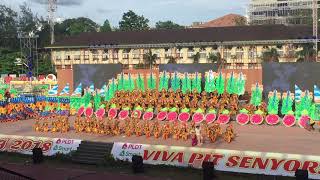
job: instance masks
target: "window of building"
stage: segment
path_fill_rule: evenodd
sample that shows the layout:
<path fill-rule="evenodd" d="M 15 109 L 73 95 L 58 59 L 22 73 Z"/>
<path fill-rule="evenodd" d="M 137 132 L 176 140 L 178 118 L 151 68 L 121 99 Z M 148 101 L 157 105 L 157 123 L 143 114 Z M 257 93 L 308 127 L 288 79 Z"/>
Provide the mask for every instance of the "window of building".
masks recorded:
<path fill-rule="evenodd" d="M 84 52 L 84 60 L 87 61 L 89 60 L 89 52 L 90 51 L 86 50 Z"/>
<path fill-rule="evenodd" d="M 254 47 L 250 47 L 248 54 L 248 59 L 255 59 L 257 56 L 257 49 Z"/>
<path fill-rule="evenodd" d="M 118 50 L 117 49 L 113 49 L 112 52 L 112 58 L 114 59 L 118 59 Z"/>
<path fill-rule="evenodd" d="M 123 52 L 123 59 L 128 59 L 129 58 L 129 54 L 130 50 L 128 49 L 124 49 Z"/>
<path fill-rule="evenodd" d="M 229 49 L 224 49 L 223 52 L 223 58 L 226 59 L 230 59 L 231 57 L 231 53 Z"/>
<path fill-rule="evenodd" d="M 172 56 L 172 50 L 170 49 L 165 49 L 165 58 L 168 58 Z"/>
<path fill-rule="evenodd" d="M 103 50 L 102 59 L 102 61 L 107 61 L 109 58 L 108 50 Z"/>
<path fill-rule="evenodd" d="M 74 50 L 73 55 L 75 61 L 79 61 L 80 59 L 80 51 L 75 51 Z"/>
<path fill-rule="evenodd" d="M 71 59 L 71 52 L 70 51 L 66 51 L 65 54 L 65 59 L 66 61 L 70 61 Z"/>
<path fill-rule="evenodd" d="M 205 48 L 201 48 L 199 54 L 200 52 L 200 58 L 202 59 L 206 59 L 207 57 L 206 49 Z"/>
<path fill-rule="evenodd" d="M 188 58 L 192 58 L 194 54 L 194 49 L 190 47 L 189 49 L 188 47 L 188 51 L 187 56 Z"/>
<path fill-rule="evenodd" d="M 63 54 L 59 51 L 55 51 L 55 57 L 56 61 L 61 61 L 62 59 L 62 55 L 60 54 Z"/>
<path fill-rule="evenodd" d="M 240 60 L 244 58 L 243 57 L 244 52 L 242 47 L 237 47 L 236 50 L 236 59 L 239 59 L 237 60 L 241 59 Z"/>
<path fill-rule="evenodd" d="M 93 61 L 98 61 L 99 59 L 99 51 L 97 50 L 91 50 Z"/>
<path fill-rule="evenodd" d="M 138 49 L 136 49 L 132 51 L 133 58 L 135 59 L 139 59 L 140 57 L 140 50 Z"/>

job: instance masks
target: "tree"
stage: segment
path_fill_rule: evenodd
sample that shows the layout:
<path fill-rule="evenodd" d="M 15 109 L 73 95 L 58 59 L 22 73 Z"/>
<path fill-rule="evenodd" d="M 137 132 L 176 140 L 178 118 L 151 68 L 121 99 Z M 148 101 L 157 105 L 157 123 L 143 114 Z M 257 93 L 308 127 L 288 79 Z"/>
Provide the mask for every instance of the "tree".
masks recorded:
<path fill-rule="evenodd" d="M 0 43 L 0 47 L 7 47 L 12 49 L 16 49 L 18 48 L 17 33 L 17 13 L 11 9 L 3 5 L 0 5 L 0 35 L 1 39 Z"/>
<path fill-rule="evenodd" d="M 279 62 L 279 55 L 277 51 L 277 49 L 273 48 L 270 49 L 265 51 L 264 51 L 262 55 L 262 60 L 266 62 Z"/>
<path fill-rule="evenodd" d="M 77 35 L 83 32 L 97 32 L 99 25 L 95 23 L 95 22 L 88 18 L 82 17 L 78 17 L 80 18 L 67 19 L 65 20 L 61 23 L 56 25 L 55 28 L 55 32 L 57 39 L 67 36 Z"/>
<path fill-rule="evenodd" d="M 198 51 L 196 54 L 192 55 L 192 57 L 194 61 L 194 63 L 199 63 L 200 55 L 200 54 Z"/>
<path fill-rule="evenodd" d="M 151 49 L 150 48 L 146 54 L 144 54 L 145 65 L 146 64 L 147 64 L 151 67 L 149 68 L 152 69 L 152 66 L 156 63 L 157 55 L 152 53 Z"/>
<path fill-rule="evenodd" d="M 106 19 L 103 24 L 100 28 L 100 32 L 111 32 L 112 30 L 110 23 L 108 19 Z"/>
<path fill-rule="evenodd" d="M 185 27 L 183 26 L 182 26 L 171 21 L 160 21 L 156 22 L 155 28 L 159 30 L 162 29 L 182 29 Z"/>
<path fill-rule="evenodd" d="M 298 58 L 297 62 L 306 61 L 314 61 L 315 59 L 315 53 L 316 55 L 314 48 L 313 49 L 313 44 L 301 44 L 300 47 L 302 47 L 302 50 L 301 50 L 297 52 L 296 51 L 296 55 Z"/>
<path fill-rule="evenodd" d="M 218 51 L 218 53 L 210 53 L 208 59 L 213 63 L 219 63 L 217 62 L 221 61 L 221 55 Z"/>
<path fill-rule="evenodd" d="M 29 7 L 28 7 L 26 3 L 24 3 L 24 4 L 20 6 L 19 26 L 19 31 L 20 31 L 26 35 L 30 35 L 28 34 L 33 33 L 35 34 L 37 32 L 39 23 L 39 18 L 35 15 L 33 13 Z"/>
<path fill-rule="evenodd" d="M 123 14 L 122 19 L 119 23 L 119 29 L 122 31 L 133 31 L 148 30 L 149 28 L 149 24 L 148 26 L 149 20 L 143 16 L 140 16 L 135 13 L 131 10 L 129 10 L 129 11 Z"/>
<path fill-rule="evenodd" d="M 169 59 L 168 64 L 176 64 L 177 62 L 176 58 L 175 58 L 172 56 L 170 56 Z"/>
<path fill-rule="evenodd" d="M 241 16 L 239 16 L 234 19 L 236 20 L 234 20 L 236 25 L 239 26 L 243 26 L 247 25 L 247 21 L 245 17 Z"/>

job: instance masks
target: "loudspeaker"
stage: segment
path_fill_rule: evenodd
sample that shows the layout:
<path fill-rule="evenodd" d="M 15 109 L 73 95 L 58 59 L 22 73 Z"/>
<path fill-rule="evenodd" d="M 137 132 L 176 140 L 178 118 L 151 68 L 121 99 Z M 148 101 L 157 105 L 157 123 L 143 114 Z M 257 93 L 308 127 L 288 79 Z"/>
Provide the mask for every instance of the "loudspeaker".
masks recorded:
<path fill-rule="evenodd" d="M 43 153 L 41 148 L 34 148 L 32 151 L 33 154 L 32 155 L 33 162 L 34 164 L 38 164 L 42 162 L 43 162 Z"/>
<path fill-rule="evenodd" d="M 143 164 L 143 160 L 142 156 L 134 155 L 132 157 L 132 165 L 133 173 L 142 173 L 144 170 Z"/>
<path fill-rule="evenodd" d="M 296 180 L 308 180 L 308 171 L 307 170 L 297 169 L 295 173 Z"/>
<path fill-rule="evenodd" d="M 203 173 L 203 180 L 211 180 L 215 179 L 216 175 L 215 177 L 214 169 L 214 165 L 213 162 L 206 162 L 208 161 L 202 163 Z"/>

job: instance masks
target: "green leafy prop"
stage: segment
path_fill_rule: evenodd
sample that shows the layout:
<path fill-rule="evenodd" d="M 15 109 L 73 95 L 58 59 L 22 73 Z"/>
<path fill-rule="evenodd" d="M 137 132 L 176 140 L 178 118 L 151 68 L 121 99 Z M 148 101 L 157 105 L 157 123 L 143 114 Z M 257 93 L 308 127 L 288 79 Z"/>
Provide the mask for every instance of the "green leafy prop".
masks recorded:
<path fill-rule="evenodd" d="M 143 92 L 145 91 L 145 89 L 144 78 L 142 77 L 140 73 L 139 73 L 137 78 L 136 81 L 137 89 Z"/>
<path fill-rule="evenodd" d="M 156 89 L 156 79 L 154 75 L 152 74 L 154 73 L 150 73 L 149 77 L 148 78 L 148 89 L 152 90 Z"/>
<path fill-rule="evenodd" d="M 118 84 L 117 88 L 119 88 L 116 90 L 120 91 L 125 90 L 125 82 L 124 75 L 122 72 L 118 77 L 118 81 L 117 79 Z"/>
<path fill-rule="evenodd" d="M 171 83 L 171 87 L 174 92 L 175 92 L 179 89 L 181 89 L 181 84 L 180 80 L 181 81 L 178 73 L 176 72 L 174 72 L 173 76 L 172 74 Z"/>
<path fill-rule="evenodd" d="M 244 94 L 245 90 L 245 86 L 246 80 L 243 74 L 241 72 L 239 76 L 239 77 L 236 83 L 236 94 L 240 95 L 239 96 Z"/>
<path fill-rule="evenodd" d="M 282 99 L 282 103 L 281 112 L 282 115 L 286 115 L 290 112 L 292 112 L 293 102 L 293 98 L 290 96 L 291 92 L 289 91 L 288 90 L 286 96 L 284 95 Z"/>
<path fill-rule="evenodd" d="M 169 74 L 165 71 L 160 73 L 159 87 L 158 89 L 159 91 L 163 90 L 163 89 L 167 91 L 169 86 Z"/>
<path fill-rule="evenodd" d="M 215 87 L 216 89 L 215 84 L 215 78 L 213 73 L 210 69 L 210 71 L 206 73 L 205 80 L 205 91 L 209 93 L 214 92 L 216 90 Z"/>
<path fill-rule="evenodd" d="M 182 93 L 185 94 L 186 94 L 186 93 L 191 91 L 191 81 L 189 77 L 188 73 L 184 73 L 184 75 L 181 81 L 182 85 Z"/>
<path fill-rule="evenodd" d="M 225 89 L 225 80 L 221 72 L 220 71 L 218 78 L 216 80 L 216 88 L 219 95 L 223 94 Z"/>
<path fill-rule="evenodd" d="M 192 80 L 192 90 L 195 90 L 199 93 L 201 93 L 202 89 L 201 88 L 201 74 L 197 72 L 196 72 Z"/>
<path fill-rule="evenodd" d="M 251 104 L 255 106 L 259 106 L 261 104 L 262 100 L 262 90 L 259 86 L 257 82 L 256 84 L 252 91 L 250 103 Z"/>
<path fill-rule="evenodd" d="M 278 114 L 279 106 L 279 99 L 277 95 L 277 91 L 275 90 L 274 89 L 273 93 L 270 94 L 267 108 L 268 112 L 268 114 Z"/>
<path fill-rule="evenodd" d="M 229 94 L 237 94 L 237 78 L 235 77 L 233 71 L 229 76 L 227 81 L 227 85 L 226 90 Z"/>

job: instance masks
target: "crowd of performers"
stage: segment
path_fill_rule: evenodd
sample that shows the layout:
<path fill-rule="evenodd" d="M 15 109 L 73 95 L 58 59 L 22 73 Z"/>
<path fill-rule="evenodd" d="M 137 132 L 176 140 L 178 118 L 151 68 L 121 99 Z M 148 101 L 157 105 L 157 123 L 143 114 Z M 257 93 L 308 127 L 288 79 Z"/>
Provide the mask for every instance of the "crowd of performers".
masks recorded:
<path fill-rule="evenodd" d="M 153 137 L 157 139 L 161 138 L 165 140 L 172 138 L 175 140 L 182 140 L 184 141 L 191 140 L 192 146 L 200 145 L 207 141 L 214 143 L 220 138 L 229 143 L 236 137 L 232 125 L 230 124 L 224 129 L 217 123 L 208 124 L 206 123 L 196 124 L 195 122 L 187 123 L 181 123 L 177 121 L 173 123 L 169 122 L 151 121 L 142 121 L 136 118 L 129 119 L 122 121 L 118 119 L 110 119 L 104 120 L 90 119 L 81 117 L 77 117 L 74 122 L 71 128 L 68 116 L 58 116 L 51 119 L 51 125 L 49 124 L 50 120 L 46 120 L 42 121 L 37 119 L 33 127 L 34 131 L 48 133 L 48 132 L 55 133 L 59 132 L 64 134 L 72 129 L 77 133 L 81 133 L 116 136 L 123 135 L 127 137 L 135 136 L 138 137 L 144 136 L 147 138 Z"/>

